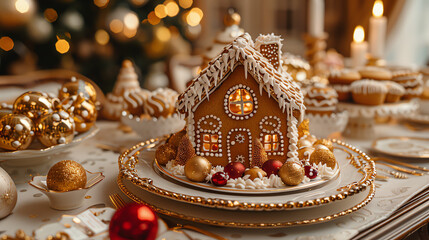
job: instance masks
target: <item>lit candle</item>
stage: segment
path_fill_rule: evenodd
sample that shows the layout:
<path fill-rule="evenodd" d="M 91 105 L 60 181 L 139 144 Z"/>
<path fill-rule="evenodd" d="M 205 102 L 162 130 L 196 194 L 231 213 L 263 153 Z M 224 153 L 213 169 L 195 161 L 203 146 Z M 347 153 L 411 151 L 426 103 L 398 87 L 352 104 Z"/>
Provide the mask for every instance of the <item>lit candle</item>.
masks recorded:
<path fill-rule="evenodd" d="M 309 10 L 308 14 L 309 18 L 308 27 L 308 32 L 311 36 L 316 37 L 322 37 L 324 33 L 324 4 L 324 0 L 310 0 Z"/>
<path fill-rule="evenodd" d="M 367 58 L 366 60 L 366 56 L 368 49 L 368 44 L 365 40 L 364 42 L 365 35 L 363 27 L 359 25 L 355 29 L 353 35 L 353 41 L 351 44 L 351 52 L 352 66 L 354 67 L 358 67 L 363 66 L 366 64 Z"/>
<path fill-rule="evenodd" d="M 386 33 L 387 19 L 383 15 L 383 2 L 380 0 L 376 0 L 373 7 L 373 15 L 370 19 L 370 30 L 369 35 L 370 53 L 372 57 L 382 59 L 384 56 L 385 41 Z"/>

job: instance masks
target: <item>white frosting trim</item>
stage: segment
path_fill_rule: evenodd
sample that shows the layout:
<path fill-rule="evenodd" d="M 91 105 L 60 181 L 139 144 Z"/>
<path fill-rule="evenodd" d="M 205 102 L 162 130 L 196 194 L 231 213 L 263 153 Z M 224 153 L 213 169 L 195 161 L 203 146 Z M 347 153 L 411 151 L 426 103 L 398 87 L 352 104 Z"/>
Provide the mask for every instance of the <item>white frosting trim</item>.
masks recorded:
<path fill-rule="evenodd" d="M 368 94 L 379 93 L 387 93 L 387 88 L 384 82 L 377 81 L 373 80 L 366 79 L 353 82 L 350 86 L 351 91 L 354 93 Z"/>

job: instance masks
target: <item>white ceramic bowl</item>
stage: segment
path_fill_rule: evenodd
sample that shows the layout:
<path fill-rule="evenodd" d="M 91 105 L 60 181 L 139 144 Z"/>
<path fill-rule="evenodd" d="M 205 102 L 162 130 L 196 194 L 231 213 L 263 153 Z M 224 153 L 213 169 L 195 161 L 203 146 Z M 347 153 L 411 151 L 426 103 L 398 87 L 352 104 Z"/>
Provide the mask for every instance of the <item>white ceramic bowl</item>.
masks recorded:
<path fill-rule="evenodd" d="M 37 189 L 46 195 L 49 199 L 51 208 L 59 210 L 69 210 L 78 208 L 82 206 L 85 194 L 94 186 L 106 177 L 100 172 L 93 173 L 86 170 L 87 174 L 87 182 L 84 188 L 79 189 L 65 192 L 61 192 L 57 191 L 49 190 L 46 184 L 46 176 L 35 176 L 28 184 Z"/>
<path fill-rule="evenodd" d="M 319 138 L 327 138 L 331 134 L 335 132 L 342 132 L 345 128 L 347 124 L 349 116 L 346 110 L 341 112 L 333 113 L 329 115 L 325 114 L 323 115 L 317 114 L 313 114 L 309 113 L 304 116 L 309 119 L 309 123 L 310 133 L 314 135 Z"/>
<path fill-rule="evenodd" d="M 150 139 L 177 132 L 183 129 L 186 123 L 183 119 L 179 118 L 178 114 L 174 114 L 166 118 L 162 117 L 158 118 L 144 119 L 134 116 L 125 111 L 121 115 L 121 122 L 129 126 L 144 139 Z"/>

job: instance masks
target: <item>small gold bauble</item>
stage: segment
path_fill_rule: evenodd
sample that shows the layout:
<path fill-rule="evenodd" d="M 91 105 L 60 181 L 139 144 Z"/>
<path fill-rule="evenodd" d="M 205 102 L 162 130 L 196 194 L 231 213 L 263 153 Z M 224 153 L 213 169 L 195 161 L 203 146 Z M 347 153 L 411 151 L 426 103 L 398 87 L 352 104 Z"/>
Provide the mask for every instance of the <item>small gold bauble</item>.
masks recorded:
<path fill-rule="evenodd" d="M 85 187 L 87 181 L 86 172 L 84 168 L 78 163 L 72 160 L 64 160 L 57 163 L 51 167 L 48 173 L 46 181 L 47 181 L 47 186 L 49 190 L 60 191 L 69 191 L 79 189 Z"/>
<path fill-rule="evenodd" d="M 245 176 L 248 175 L 249 175 L 249 179 L 253 180 L 257 178 L 263 179 L 262 178 L 267 176 L 267 173 L 265 171 L 258 167 L 253 167 L 253 168 L 246 170 L 244 174 Z"/>
<path fill-rule="evenodd" d="M 336 165 L 336 159 L 334 155 L 330 150 L 321 148 L 319 149 L 317 149 L 311 154 L 309 163 L 317 165 L 320 163 L 325 164 L 326 166 L 331 168 L 334 169 Z"/>
<path fill-rule="evenodd" d="M 70 97 L 80 95 L 85 98 L 85 99 L 90 100 L 94 103 L 96 103 L 96 91 L 93 85 L 90 83 L 86 81 L 82 80 L 77 80 L 74 76 L 73 78 L 72 76 L 71 81 L 64 83 L 60 89 L 58 94 L 58 98 L 62 101 Z"/>
<path fill-rule="evenodd" d="M 35 135 L 34 131 L 34 127 L 33 123 L 31 119 L 24 115 L 18 114 L 10 114 L 3 116 L 0 120 L 0 148 L 11 150 L 20 150 L 28 148 L 32 141 Z"/>
<path fill-rule="evenodd" d="M 73 116 L 75 124 L 75 131 L 80 133 L 88 131 L 94 124 L 97 118 L 97 110 L 95 104 L 91 100 L 87 100 L 80 95 L 78 96 L 69 98 L 63 101 L 62 106 L 70 112 Z"/>
<path fill-rule="evenodd" d="M 305 171 L 303 167 L 302 167 L 300 163 L 293 161 L 286 161 L 280 169 L 278 173 L 284 184 L 288 185 L 293 186 L 300 184 L 303 180 L 305 176 Z"/>
<path fill-rule="evenodd" d="M 45 114 L 52 112 L 52 103 L 50 97 L 46 93 L 36 92 L 29 91 L 23 94 L 16 99 L 14 103 L 13 108 L 14 108 L 13 113 L 17 114 L 21 114 L 25 115 L 34 121 L 35 121 Z"/>
<path fill-rule="evenodd" d="M 36 127 L 36 133 L 39 141 L 44 145 L 48 147 L 55 145 L 61 144 L 65 144 L 69 143 L 73 140 L 74 136 L 74 121 L 70 114 L 62 110 L 60 110 L 45 115 L 37 122 Z"/>
<path fill-rule="evenodd" d="M 210 173 L 212 165 L 211 164 L 206 158 L 199 156 L 195 156 L 191 158 L 186 162 L 184 169 L 186 177 L 191 181 L 200 182 L 204 181 L 208 174 Z"/>
<path fill-rule="evenodd" d="M 327 147 L 331 152 L 333 152 L 333 148 L 334 149 L 332 141 L 331 141 L 327 139 L 320 139 L 316 141 L 316 143 L 315 141 L 313 145 L 316 147 L 316 145 L 323 145 Z"/>
<path fill-rule="evenodd" d="M 175 159 L 177 152 L 174 148 L 173 146 L 168 143 L 167 143 L 158 147 L 156 151 L 155 157 L 158 163 L 162 165 L 164 165 L 168 163 L 171 160 Z"/>
<path fill-rule="evenodd" d="M 235 25 L 239 25 L 241 21 L 241 17 L 238 13 L 234 12 L 232 13 L 228 13 L 224 18 L 224 25 L 228 27 L 229 26 Z"/>

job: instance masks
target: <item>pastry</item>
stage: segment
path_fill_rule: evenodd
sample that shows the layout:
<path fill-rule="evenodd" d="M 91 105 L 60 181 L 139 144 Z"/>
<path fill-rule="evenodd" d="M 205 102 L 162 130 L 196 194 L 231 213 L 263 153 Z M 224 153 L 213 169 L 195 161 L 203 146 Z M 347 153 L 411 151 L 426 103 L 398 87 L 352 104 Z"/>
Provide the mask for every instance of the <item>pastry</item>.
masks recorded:
<path fill-rule="evenodd" d="M 360 68 L 359 71 L 360 74 L 362 79 L 384 80 L 391 80 L 392 78 L 392 73 L 389 69 L 385 68 L 378 67 L 372 66 L 365 66 L 367 67 Z"/>
<path fill-rule="evenodd" d="M 338 96 L 335 90 L 332 88 L 322 84 L 316 84 L 309 88 L 305 96 L 304 101 L 306 108 L 306 113 L 317 114 L 325 114 L 329 115 L 335 111 L 338 100 Z"/>
<path fill-rule="evenodd" d="M 355 103 L 366 105 L 380 105 L 384 103 L 386 96 L 387 92 L 387 88 L 385 82 L 379 81 L 364 79 L 364 80 L 355 81 L 351 85 L 352 96 Z"/>
<path fill-rule="evenodd" d="M 351 69 L 340 69 L 342 70 L 337 70 L 331 71 L 328 77 L 329 82 L 332 87 L 337 92 L 338 96 L 338 101 L 345 102 L 347 102 L 351 100 L 350 84 L 356 81 L 361 79 L 361 76 L 357 70 Z"/>
<path fill-rule="evenodd" d="M 171 115 L 175 112 L 175 103 L 177 99 L 178 93 L 172 89 L 164 88 L 160 88 L 148 94 L 148 95 L 145 101 L 144 107 L 145 113 L 149 114 L 150 116 L 158 118 L 159 117 L 167 117 Z"/>
<path fill-rule="evenodd" d="M 398 102 L 405 93 L 405 88 L 403 87 L 399 84 L 392 81 L 386 81 L 385 83 L 388 90 L 387 93 L 385 102 L 388 103 L 393 103 Z"/>
<path fill-rule="evenodd" d="M 409 99 L 419 97 L 423 92 L 423 84 L 422 75 L 421 73 L 408 70 L 409 71 L 406 70 L 402 71 L 397 71 L 392 79 L 392 81 L 393 81 L 399 84 L 405 88 L 405 92 L 404 97 L 405 99 Z"/>

